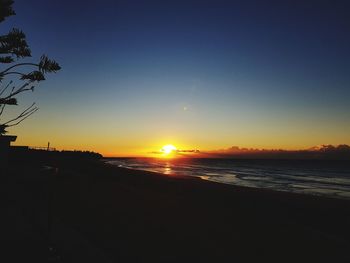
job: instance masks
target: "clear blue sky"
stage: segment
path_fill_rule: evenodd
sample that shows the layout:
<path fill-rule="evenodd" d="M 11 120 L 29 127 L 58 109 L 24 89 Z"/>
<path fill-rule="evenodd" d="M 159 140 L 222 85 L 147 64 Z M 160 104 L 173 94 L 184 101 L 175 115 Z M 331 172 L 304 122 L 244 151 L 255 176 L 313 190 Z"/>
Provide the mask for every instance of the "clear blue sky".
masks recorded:
<path fill-rule="evenodd" d="M 350 2 L 346 1 L 111 1 L 72 1 L 16 0 L 14 7 L 17 14 L 2 24 L 2 32 L 13 26 L 21 28 L 26 33 L 35 58 L 45 53 L 59 61 L 63 68 L 61 72 L 48 78 L 34 94 L 23 98 L 22 103 L 29 103 L 35 99 L 42 111 L 13 131 L 20 135 L 18 144 L 41 144 L 51 141 L 57 147 L 95 150 L 112 155 L 119 155 L 145 151 L 164 143 L 171 143 L 186 147 L 200 149 L 215 149 L 238 145 L 248 147 L 283 148 L 300 148 L 326 143 L 350 143 Z"/>

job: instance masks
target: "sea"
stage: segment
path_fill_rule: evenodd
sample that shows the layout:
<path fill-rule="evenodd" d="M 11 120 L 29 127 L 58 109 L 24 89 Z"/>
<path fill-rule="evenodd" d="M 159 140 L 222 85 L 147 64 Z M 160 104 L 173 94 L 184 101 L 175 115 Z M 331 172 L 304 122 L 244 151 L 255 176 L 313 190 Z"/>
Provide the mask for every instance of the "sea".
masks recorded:
<path fill-rule="evenodd" d="M 274 190 L 326 196 L 344 199 L 350 199 L 350 161 L 332 160 L 255 160 L 191 158 L 164 159 L 158 158 L 115 158 L 113 159 L 107 159 L 106 162 L 121 167 L 132 169 L 156 172 L 168 175 L 182 175 L 198 177 L 202 179 L 221 183 L 248 187 L 272 189 Z"/>

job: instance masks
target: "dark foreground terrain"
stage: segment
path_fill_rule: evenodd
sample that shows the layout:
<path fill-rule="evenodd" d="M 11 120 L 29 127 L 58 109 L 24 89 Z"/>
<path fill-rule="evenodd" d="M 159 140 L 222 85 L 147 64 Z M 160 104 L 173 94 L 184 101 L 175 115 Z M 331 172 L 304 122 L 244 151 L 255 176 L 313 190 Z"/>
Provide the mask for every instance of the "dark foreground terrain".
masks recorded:
<path fill-rule="evenodd" d="M 69 159 L 46 162 L 22 162 L 1 174 L 1 228 L 2 250 L 0 262 L 350 262 L 350 201 L 246 188 L 219 184 L 186 177 L 161 175 L 147 172 L 127 170 L 106 165 L 101 162 L 88 160 Z M 50 253 L 48 247 L 53 248 Z"/>

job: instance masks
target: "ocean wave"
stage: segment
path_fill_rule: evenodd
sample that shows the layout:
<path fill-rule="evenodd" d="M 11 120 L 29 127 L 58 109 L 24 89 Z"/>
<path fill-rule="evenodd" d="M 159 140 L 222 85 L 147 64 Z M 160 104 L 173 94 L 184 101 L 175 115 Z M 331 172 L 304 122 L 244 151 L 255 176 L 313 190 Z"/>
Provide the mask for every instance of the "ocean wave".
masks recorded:
<path fill-rule="evenodd" d="M 108 163 L 122 167 L 133 169 L 150 171 L 167 174 L 175 174 L 199 177 L 202 179 L 228 184 L 259 188 L 265 188 L 282 191 L 320 195 L 350 199 L 350 165 L 344 162 L 334 161 L 321 162 L 317 161 L 308 161 L 284 160 L 280 161 L 274 160 L 238 160 L 216 159 L 200 159 L 168 160 L 139 158 L 115 159 L 107 160 Z"/>

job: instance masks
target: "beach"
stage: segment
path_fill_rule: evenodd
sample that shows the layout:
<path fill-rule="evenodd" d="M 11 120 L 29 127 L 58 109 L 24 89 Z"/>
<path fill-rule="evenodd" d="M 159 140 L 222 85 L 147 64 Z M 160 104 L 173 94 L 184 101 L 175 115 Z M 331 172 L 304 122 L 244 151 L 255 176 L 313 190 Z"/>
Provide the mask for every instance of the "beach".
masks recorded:
<path fill-rule="evenodd" d="M 347 200 L 226 185 L 185 176 L 169 175 L 120 168 L 97 161 L 56 160 L 47 164 L 45 170 L 42 163 L 22 165 L 11 169 L 3 180 L 2 189 L 5 211 L 12 211 L 3 225 L 4 236 L 12 236 L 14 243 L 18 238 L 27 250 L 26 258 L 37 257 L 37 263 L 47 247 L 48 242 L 52 243 L 61 262 L 77 262 L 80 258 L 87 262 L 277 262 L 350 262 L 350 204 Z M 19 233 L 14 233 L 20 226 L 25 230 Z M 30 227 L 24 227 L 28 222 L 32 222 Z M 13 259 L 24 255 L 17 254 Z M 49 214 L 51 219 L 47 220 Z"/>

